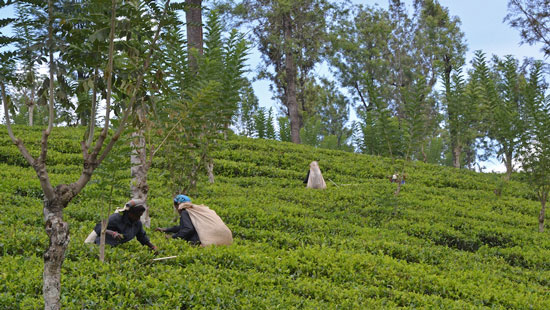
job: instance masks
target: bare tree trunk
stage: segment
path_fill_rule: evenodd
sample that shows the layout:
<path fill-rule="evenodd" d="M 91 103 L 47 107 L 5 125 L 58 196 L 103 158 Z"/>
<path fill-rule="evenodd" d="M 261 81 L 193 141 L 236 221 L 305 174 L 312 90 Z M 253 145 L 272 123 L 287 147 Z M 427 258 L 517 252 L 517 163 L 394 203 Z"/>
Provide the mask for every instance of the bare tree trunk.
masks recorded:
<path fill-rule="evenodd" d="M 457 168 L 461 168 L 460 160 L 461 154 L 461 147 L 457 145 L 455 142 L 452 151 L 453 157 L 452 155 L 453 161 L 453 167 Z"/>
<path fill-rule="evenodd" d="M 544 229 L 545 211 L 545 207 L 547 199 L 548 194 L 546 192 L 544 195 L 544 192 L 540 199 L 541 205 L 541 210 L 539 216 L 539 232 L 543 233 Z"/>
<path fill-rule="evenodd" d="M 133 199 L 140 199 L 146 202 L 147 201 L 148 191 L 149 187 L 147 181 L 148 166 L 146 160 L 146 144 L 142 129 L 132 133 L 133 138 L 131 143 L 132 147 L 131 164 L 131 174 L 132 178 L 131 187 L 131 194 Z M 146 209 L 140 219 L 144 226 L 150 228 L 150 221 L 149 208 L 146 203 L 145 207 Z"/>
<path fill-rule="evenodd" d="M 39 178 L 46 197 L 44 204 L 45 229 L 50 241 L 49 246 L 44 255 L 43 291 L 45 310 L 55 310 L 60 309 L 61 271 L 61 267 L 64 260 L 64 255 L 69 243 L 69 228 L 67 223 L 62 221 L 62 209 L 67 205 L 61 205 L 59 200 L 52 187 L 45 167 L 45 163 L 47 155 L 47 142 L 53 126 L 54 85 L 53 40 L 53 0 L 48 0 L 48 34 L 49 56 L 49 75 L 50 79 L 49 88 L 49 114 L 48 127 L 43 133 L 41 144 L 41 153 L 39 157 L 36 161 L 32 160 L 33 166 Z M 72 197 L 67 200 L 68 203 Z"/>
<path fill-rule="evenodd" d="M 28 106 L 28 111 L 29 115 L 28 118 L 29 126 L 32 127 L 33 125 L 33 117 L 35 105 L 34 103 L 29 105 Z"/>
<path fill-rule="evenodd" d="M 196 49 L 199 55 L 203 55 L 203 41 L 202 18 L 202 0 L 185 0 L 186 8 L 186 30 L 187 34 L 188 48 L 189 66 L 195 71 L 197 68 L 197 61 L 193 55 L 192 49 Z"/>
<path fill-rule="evenodd" d="M 506 181 L 509 181 L 512 173 L 513 171 L 512 159 L 512 155 L 511 152 L 506 152 L 505 155 L 505 161 L 506 173 L 505 177 Z"/>
<path fill-rule="evenodd" d="M 100 242 L 99 247 L 99 260 L 102 262 L 104 262 L 105 254 L 105 243 L 106 231 L 108 223 L 108 217 L 106 220 L 105 218 L 101 220 Z"/>
<path fill-rule="evenodd" d="M 357 81 L 356 81 L 354 85 L 354 87 L 358 94 L 363 105 L 363 106 L 367 112 L 372 110 L 372 106 L 368 105 L 359 87 L 359 85 Z"/>
<path fill-rule="evenodd" d="M 452 67 L 450 63 L 450 58 L 445 57 L 445 62 L 443 78 L 444 82 L 445 92 L 445 96 L 447 103 L 449 130 L 451 143 L 452 157 L 453 167 L 457 168 L 461 168 L 461 159 L 462 148 L 459 142 L 458 122 L 458 118 L 455 107 L 456 103 L 452 98 L 451 81 L 451 77 Z"/>
<path fill-rule="evenodd" d="M 94 79 L 93 85 L 91 107 L 91 115 L 89 125 L 89 129 L 87 143 L 88 148 L 90 147 L 93 141 L 95 130 L 96 120 L 97 92 L 96 81 L 98 73 L 98 68 L 95 68 L 94 73 L 93 79 Z"/>
<path fill-rule="evenodd" d="M 285 98 L 287 107 L 289 111 L 291 134 L 291 141 L 297 144 L 301 144 L 300 133 L 300 115 L 296 95 L 296 75 L 297 75 L 294 55 L 291 47 L 287 46 L 285 54 L 286 88 Z M 289 15 L 286 15 L 284 21 L 284 36 L 286 44 L 289 46 L 292 39 L 292 27 Z"/>
<path fill-rule="evenodd" d="M 209 181 L 210 184 L 214 184 L 214 174 L 213 169 L 214 171 L 214 165 L 213 160 L 211 157 L 208 161 L 207 165 L 207 169 Z"/>
<path fill-rule="evenodd" d="M 69 243 L 69 227 L 67 223 L 62 220 L 62 212 L 63 206 L 53 204 L 59 204 L 55 200 L 52 202 L 45 200 L 44 205 L 44 213 L 46 218 L 45 227 L 50 242 L 47 250 L 44 254 L 43 290 L 44 301 L 45 305 L 45 310 L 55 310 L 60 309 L 61 271 L 62 264 L 64 260 L 64 255 Z M 52 212 L 53 209 L 57 211 Z"/>

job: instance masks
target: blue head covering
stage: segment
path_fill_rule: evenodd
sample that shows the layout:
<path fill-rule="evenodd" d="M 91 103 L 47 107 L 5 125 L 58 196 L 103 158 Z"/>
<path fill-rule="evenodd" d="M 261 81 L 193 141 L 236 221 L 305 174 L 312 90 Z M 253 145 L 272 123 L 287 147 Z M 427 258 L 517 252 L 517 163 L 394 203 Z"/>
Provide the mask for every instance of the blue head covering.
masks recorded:
<path fill-rule="evenodd" d="M 188 196 L 180 194 L 181 195 L 177 195 L 174 199 L 174 202 L 180 204 L 180 203 L 191 202 L 191 200 Z"/>

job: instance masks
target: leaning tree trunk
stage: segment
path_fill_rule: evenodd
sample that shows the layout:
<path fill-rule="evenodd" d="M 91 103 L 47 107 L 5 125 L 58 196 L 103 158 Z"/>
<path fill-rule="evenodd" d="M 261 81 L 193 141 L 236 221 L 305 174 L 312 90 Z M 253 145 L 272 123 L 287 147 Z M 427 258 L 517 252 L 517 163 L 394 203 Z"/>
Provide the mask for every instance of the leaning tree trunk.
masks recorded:
<path fill-rule="evenodd" d="M 132 178 L 131 187 L 131 195 L 133 199 L 140 199 L 147 203 L 148 186 L 147 181 L 148 166 L 146 160 L 146 145 L 143 130 L 138 130 L 132 134 L 133 138 L 131 144 L 132 148 L 131 163 L 131 174 Z M 146 209 L 140 219 L 144 226 L 150 228 L 150 221 L 149 208 L 146 203 L 145 207 Z"/>
<path fill-rule="evenodd" d="M 300 114 L 297 101 L 296 90 L 296 79 L 297 71 L 293 53 L 291 47 L 287 46 L 285 61 L 286 81 L 286 90 L 285 97 L 286 103 L 289 113 L 291 132 L 291 141 L 297 144 L 301 144 L 300 133 Z M 290 45 L 292 37 L 292 27 L 290 17 L 286 16 L 284 20 L 284 36 L 286 44 Z"/>
<path fill-rule="evenodd" d="M 62 211 L 66 204 L 61 203 L 57 198 L 52 201 L 44 200 L 45 229 L 50 241 L 48 248 L 44 255 L 43 290 L 44 301 L 46 310 L 60 309 L 61 269 L 65 256 L 65 252 L 69 244 L 70 239 L 69 234 L 69 227 L 67 223 L 63 221 L 62 215 Z"/>

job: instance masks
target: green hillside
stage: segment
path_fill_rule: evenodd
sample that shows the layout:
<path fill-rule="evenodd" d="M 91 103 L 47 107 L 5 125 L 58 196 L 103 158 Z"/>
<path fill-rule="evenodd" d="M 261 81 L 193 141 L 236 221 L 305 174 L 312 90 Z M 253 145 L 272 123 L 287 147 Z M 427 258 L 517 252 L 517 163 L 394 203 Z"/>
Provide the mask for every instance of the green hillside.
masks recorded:
<path fill-rule="evenodd" d="M 234 234 L 234 245 L 227 247 L 196 248 L 184 242 L 164 239 L 163 233 L 147 231 L 162 256 L 178 255 L 176 259 L 154 262 L 152 253 L 136 241 L 106 251 L 106 264 L 97 260 L 97 247 L 82 243 L 99 218 L 103 202 L 92 199 L 93 183 L 65 209 L 64 218 L 70 225 L 71 241 L 62 270 L 62 301 L 64 309 L 422 309 L 550 309 L 550 233 L 537 233 L 537 218 L 540 206 L 527 185 L 512 180 L 499 198 L 494 195 L 500 176 L 412 162 L 407 169 L 408 179 L 397 199 L 393 195 L 396 186 L 386 179 L 393 171 L 390 159 L 319 149 L 287 143 L 232 137 L 214 154 L 216 183 L 211 185 L 201 180 L 192 202 L 208 205 L 222 217 Z M 0 127 L 0 309 L 38 309 L 42 307 L 42 255 L 48 243 L 42 219 L 42 192 L 35 174 L 12 144 L 4 127 Z M 49 172 L 54 183 L 75 181 L 80 172 L 80 140 L 84 129 L 55 128 L 50 141 Z M 152 209 L 152 228 L 170 226 L 174 215 L 170 195 L 160 180 L 163 159 L 159 157 L 150 176 L 149 203 Z M 311 160 L 318 160 L 328 187 L 322 191 L 305 189 L 302 182 Z M 40 130 L 17 127 L 15 132 L 36 149 L 40 138 Z M 116 197 L 121 203 L 130 197 Z"/>

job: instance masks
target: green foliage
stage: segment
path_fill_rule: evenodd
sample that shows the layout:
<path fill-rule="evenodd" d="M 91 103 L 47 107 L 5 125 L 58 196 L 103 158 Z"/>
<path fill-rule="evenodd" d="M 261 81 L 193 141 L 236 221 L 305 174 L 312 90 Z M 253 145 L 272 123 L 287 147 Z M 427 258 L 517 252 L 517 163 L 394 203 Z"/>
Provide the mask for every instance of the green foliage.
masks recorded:
<path fill-rule="evenodd" d="M 483 56 L 479 59 L 482 61 L 478 64 L 481 78 L 485 91 L 485 96 L 486 109 L 490 111 L 489 115 L 488 137 L 496 141 L 494 151 L 496 154 L 506 166 L 509 175 L 512 170 L 512 161 L 517 158 L 520 138 L 522 131 L 520 117 L 520 110 L 522 94 L 524 87 L 524 77 L 520 71 L 517 60 L 513 57 L 509 55 L 503 59 L 499 59 L 496 55 L 493 59 L 492 73 L 487 77 Z"/>
<path fill-rule="evenodd" d="M 204 55 L 193 55 L 197 62 L 197 70 L 191 70 L 186 62 L 178 53 L 185 48 L 185 41 L 176 28 L 171 28 L 165 41 L 166 55 L 169 61 L 164 67 L 169 78 L 159 95 L 165 108 L 162 112 L 163 132 L 167 137 L 164 156 L 166 165 L 165 181 L 172 194 L 181 193 L 188 193 L 194 189 L 198 179 L 212 159 L 211 154 L 216 148 L 224 133 L 227 133 L 229 125 L 237 112 L 246 86 L 250 86 L 247 80 L 243 78 L 245 58 L 247 54 L 248 46 L 242 35 L 236 31 L 232 31 L 224 39 L 219 13 L 210 10 L 206 26 Z"/>
<path fill-rule="evenodd" d="M 17 37 L 12 37 L 6 36 L 3 32 L 0 35 L 0 83 L 5 84 L 8 82 L 15 80 L 15 60 L 17 53 L 13 50 L 12 50 L 14 43 L 18 41 Z M 13 17 L 6 17 L 0 19 L 0 28 L 7 27 L 11 25 L 16 19 Z M 10 1 L 6 4 L 3 0 L 0 4 L 0 9 L 11 4 Z"/>
<path fill-rule="evenodd" d="M 82 242 L 98 220 L 103 206 L 86 193 L 75 198 L 63 214 L 71 229 L 71 241 L 62 270 L 62 301 L 64 309 L 179 309 L 275 309 L 395 309 L 408 308 L 483 309 L 549 309 L 548 289 L 550 276 L 548 232 L 537 234 L 535 215 L 540 205 L 529 184 L 512 179 L 498 198 L 493 192 L 501 178 L 493 174 L 481 174 L 417 162 L 409 165 L 407 181 L 398 198 L 391 198 L 395 186 L 386 180 L 394 165 L 389 158 L 349 153 L 267 140 L 251 139 L 233 136 L 212 153 L 218 178 L 214 185 L 200 179 L 192 201 L 212 207 L 233 232 L 234 244 L 228 247 L 193 247 L 182 241 L 164 239 L 163 234 L 147 231 L 153 243 L 160 248 L 160 257 L 176 255 L 175 259 L 153 262 L 154 255 L 136 241 L 106 249 L 106 261 L 101 265 L 97 259 L 97 247 Z M 41 188 L 32 168 L 10 164 L 20 155 L 8 151 L 15 148 L 6 136 L 4 127 L 0 127 L 0 155 L 10 160 L 0 162 L 0 264 L 0 309 L 42 308 L 42 256 L 48 240 L 43 230 Z M 158 155 L 150 173 L 148 203 L 151 207 L 152 227 L 170 226 L 173 213 L 170 190 L 161 184 L 167 158 Z M 54 184 L 74 179 L 79 173 L 78 166 L 66 166 L 62 161 L 80 153 L 78 142 L 85 128 L 56 128 L 50 140 L 59 153 L 61 161 L 48 170 Z M 325 191 L 306 190 L 302 183 L 308 163 L 316 159 L 326 180 L 332 180 Z M 16 125 L 15 132 L 26 141 L 39 141 L 40 130 Z M 117 172 L 120 182 L 130 182 L 130 174 Z M 121 191 L 112 197 L 118 202 L 127 198 Z M 392 215 L 393 202 L 400 205 L 399 213 Z M 85 190 L 105 190 L 94 184 Z"/>
<path fill-rule="evenodd" d="M 280 141 L 287 142 L 291 142 L 290 123 L 288 117 L 280 117 L 276 120 L 278 120 L 279 129 L 278 134 L 278 138 Z"/>
<path fill-rule="evenodd" d="M 302 116 L 304 124 L 301 135 L 302 142 L 311 145 L 334 149 L 352 149 L 348 144 L 348 140 L 352 134 L 352 130 L 348 127 L 347 123 L 349 118 L 349 101 L 341 92 L 334 81 L 330 81 L 322 77 L 319 83 L 312 79 L 306 83 L 305 88 L 300 90 L 303 102 L 302 106 L 304 110 Z M 315 140 L 313 137 L 316 134 L 318 136 Z M 313 130 L 317 132 L 310 132 Z M 304 134 L 306 141 L 304 140 Z"/>
<path fill-rule="evenodd" d="M 547 138 L 550 137 L 550 98 L 544 96 L 547 88 L 542 78 L 542 70 L 543 66 L 542 62 L 537 62 L 533 64 L 526 84 L 524 112 L 523 119 L 523 131 L 521 137 L 520 162 L 529 182 L 536 193 L 541 204 L 541 211 L 539 219 L 539 231 L 543 230 L 545 218 L 545 208 L 546 204 L 549 200 L 550 184 L 550 176 L 548 172 L 550 168 L 550 145 Z"/>
<path fill-rule="evenodd" d="M 291 120 L 293 140 L 296 144 L 300 142 L 299 131 L 302 125 L 301 114 L 309 112 L 306 108 L 307 103 L 304 95 L 307 84 L 312 78 L 312 72 L 316 64 L 321 61 L 323 46 L 327 39 L 328 22 L 331 14 L 335 7 L 329 0 L 305 0 L 287 1 L 283 0 L 269 1 L 253 1 L 249 0 L 233 1 L 217 1 L 217 3 L 221 8 L 229 8 L 234 18 L 252 29 L 251 36 L 262 56 L 262 65 L 259 69 L 258 78 L 270 80 L 273 84 L 274 97 L 281 103 Z"/>
<path fill-rule="evenodd" d="M 268 112 L 267 118 L 266 129 L 266 137 L 269 139 L 275 139 L 275 132 L 273 114 L 273 108 L 270 108 Z"/>
<path fill-rule="evenodd" d="M 267 137 L 267 133 L 268 119 L 265 112 L 265 108 L 259 108 L 253 117 L 254 126 L 254 130 L 257 138 L 264 139 Z"/>
<path fill-rule="evenodd" d="M 253 135 L 255 123 L 254 122 L 253 117 L 257 112 L 259 108 L 259 103 L 258 99 L 254 93 L 251 83 L 247 80 L 245 84 L 240 93 L 238 104 L 238 110 L 234 118 L 234 125 L 236 125 L 238 129 L 238 133 L 243 136 L 252 137 Z"/>
<path fill-rule="evenodd" d="M 102 218 L 107 218 L 111 212 L 115 208 L 124 204 L 129 198 L 129 187 L 127 181 L 128 177 L 127 175 L 130 168 L 130 156 L 132 152 L 128 139 L 122 139 L 116 148 L 112 149 L 109 155 L 95 171 L 92 179 L 82 193 L 83 198 L 102 207 Z M 128 133 L 122 137 L 131 137 Z"/>
<path fill-rule="evenodd" d="M 370 81 L 367 76 L 367 88 L 369 96 L 369 100 L 373 105 L 373 109 L 360 111 L 358 114 L 362 122 L 358 123 L 358 133 L 355 138 L 355 143 L 359 146 L 359 151 L 366 154 L 392 157 L 397 156 L 401 156 L 405 153 L 403 147 L 404 143 L 402 129 L 400 129 L 399 120 L 395 117 L 391 117 L 391 112 L 385 104 L 381 101 L 377 90 Z"/>
<path fill-rule="evenodd" d="M 263 108 L 258 108 L 252 116 L 253 130 L 257 138 L 264 139 L 275 139 L 276 137 L 275 129 L 274 125 L 273 112 L 272 108 L 268 109 L 261 107 Z"/>
<path fill-rule="evenodd" d="M 320 144 L 322 127 L 321 121 L 319 118 L 315 118 L 311 117 L 313 118 L 308 119 L 303 128 L 300 129 L 300 137 L 303 144 L 317 147 Z"/>
<path fill-rule="evenodd" d="M 370 154 L 404 158 L 408 156 L 427 161 L 426 150 L 431 147 L 431 142 L 439 138 L 441 131 L 439 127 L 443 122 L 435 90 L 436 81 L 441 78 L 445 85 L 450 85 L 450 73 L 463 65 L 465 49 L 464 36 L 460 29 L 460 19 L 450 15 L 448 9 L 440 5 L 438 1 L 415 1 L 413 14 L 408 12 L 405 3 L 401 1 L 390 1 L 388 9 L 366 6 L 357 6 L 350 10 L 349 16 L 345 16 L 334 25 L 327 56 L 342 86 L 347 88 L 355 96 L 356 108 L 361 122 L 355 128 L 354 139 L 360 151 Z M 426 139 L 419 140 L 412 136 L 410 123 L 418 123 L 418 119 L 413 119 L 412 107 L 419 107 L 415 102 L 423 101 L 421 109 L 424 129 L 412 131 Z M 415 150 L 407 150 L 411 138 L 415 140 Z"/>

